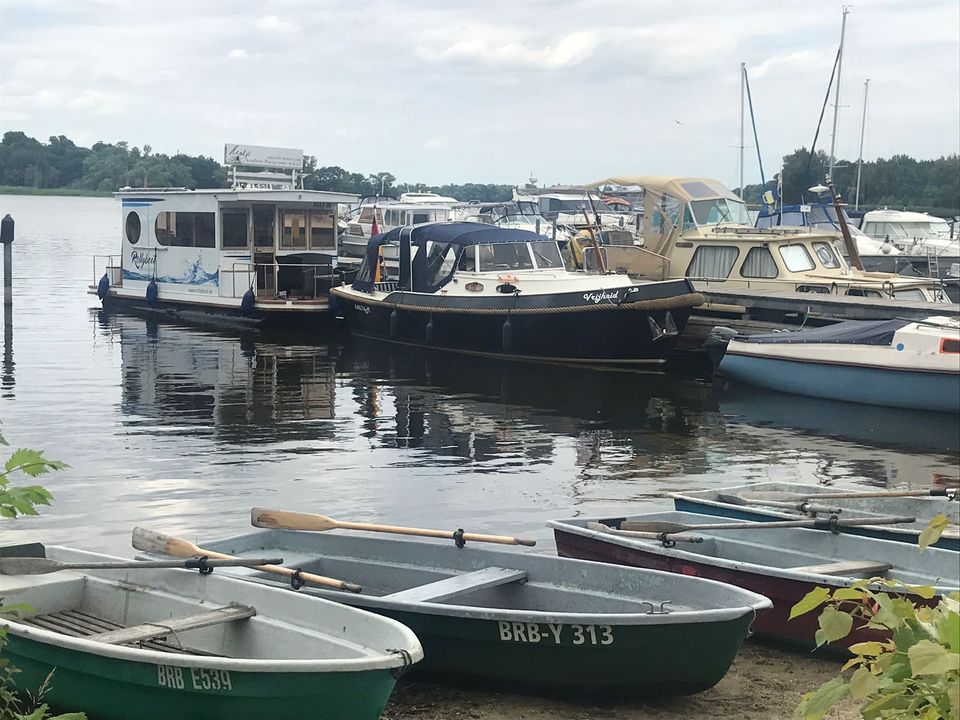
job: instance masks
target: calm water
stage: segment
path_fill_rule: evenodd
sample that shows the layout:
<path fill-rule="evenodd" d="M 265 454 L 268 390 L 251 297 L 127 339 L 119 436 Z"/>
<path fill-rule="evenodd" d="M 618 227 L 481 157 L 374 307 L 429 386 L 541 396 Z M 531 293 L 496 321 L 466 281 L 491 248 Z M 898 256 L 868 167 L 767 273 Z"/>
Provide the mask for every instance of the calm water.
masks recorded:
<path fill-rule="evenodd" d="M 0 379 L 0 416 L 12 447 L 38 447 L 72 467 L 43 479 L 57 499 L 41 516 L 3 524 L 3 543 L 43 540 L 130 555 L 129 530 L 138 524 L 196 539 L 246 531 L 250 506 L 260 505 L 317 512 L 338 518 L 530 535 L 552 548 L 544 520 L 576 514 L 609 514 L 650 507 L 664 491 L 771 479 L 842 484 L 927 485 L 935 473 L 957 474 L 960 428 L 953 418 L 813 401 L 665 375 L 501 363 L 363 342 L 329 331 L 303 337 L 221 334 L 100 312 L 96 298 L 85 293 L 93 275 L 91 255 L 118 252 L 120 211 L 112 199 L 0 197 L 0 213 L 15 217 L 13 328 L 7 326 Z"/>

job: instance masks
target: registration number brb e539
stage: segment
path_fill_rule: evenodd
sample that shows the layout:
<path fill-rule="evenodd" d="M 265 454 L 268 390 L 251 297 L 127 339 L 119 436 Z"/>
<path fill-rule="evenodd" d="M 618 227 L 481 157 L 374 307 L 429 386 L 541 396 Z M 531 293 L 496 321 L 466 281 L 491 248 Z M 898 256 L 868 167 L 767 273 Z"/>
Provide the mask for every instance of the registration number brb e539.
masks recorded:
<path fill-rule="evenodd" d="M 185 689 L 228 692 L 233 690 L 230 672 L 225 670 L 157 665 L 158 678 L 158 685 L 165 688 L 181 690 Z"/>
<path fill-rule="evenodd" d="M 509 642 L 540 643 L 560 645 L 565 644 L 571 644 L 575 646 L 586 645 L 612 645 L 614 641 L 613 629 L 610 625 L 555 624 L 551 623 L 543 624 L 536 623 L 499 621 L 499 634 L 502 641 Z"/>

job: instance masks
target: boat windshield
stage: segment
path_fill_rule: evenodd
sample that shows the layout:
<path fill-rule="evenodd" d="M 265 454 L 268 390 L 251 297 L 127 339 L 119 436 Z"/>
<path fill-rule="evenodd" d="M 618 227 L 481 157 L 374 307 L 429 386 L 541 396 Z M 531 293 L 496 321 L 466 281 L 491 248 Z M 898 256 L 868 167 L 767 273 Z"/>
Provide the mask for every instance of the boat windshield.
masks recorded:
<path fill-rule="evenodd" d="M 729 224 L 752 225 L 748 212 L 744 203 L 734 199 L 726 198 L 717 198 L 706 200 L 690 200 L 690 206 L 696 222 L 700 226 L 712 226 L 720 224 Z"/>
<path fill-rule="evenodd" d="M 592 205 L 587 198 L 573 199 L 548 198 L 541 198 L 540 207 L 543 212 L 558 212 L 566 214 L 582 214 L 585 208 L 588 214 L 592 214 L 594 209 L 599 213 L 613 213 L 614 211 L 604 202 L 598 199 L 594 199 Z"/>
<path fill-rule="evenodd" d="M 538 269 L 564 269 L 564 264 L 556 241 L 541 241 L 539 242 L 531 242 L 530 247 L 536 262 Z"/>
<path fill-rule="evenodd" d="M 493 244 L 479 244 L 479 272 L 495 272 L 509 270 L 533 269 L 534 265 L 528 247 L 526 243 L 497 243 Z"/>

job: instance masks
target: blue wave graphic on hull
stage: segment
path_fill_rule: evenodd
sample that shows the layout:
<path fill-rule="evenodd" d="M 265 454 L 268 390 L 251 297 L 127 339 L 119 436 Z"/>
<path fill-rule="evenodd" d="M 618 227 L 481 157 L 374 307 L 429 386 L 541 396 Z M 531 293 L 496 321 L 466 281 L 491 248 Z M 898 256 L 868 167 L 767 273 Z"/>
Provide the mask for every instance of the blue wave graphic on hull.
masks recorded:
<path fill-rule="evenodd" d="M 182 275 L 178 276 L 155 276 L 151 273 L 145 273 L 127 269 L 123 269 L 123 279 L 127 280 L 148 282 L 155 279 L 158 283 L 165 283 L 191 285 L 219 285 L 219 269 L 211 273 L 202 270 L 200 258 Z"/>

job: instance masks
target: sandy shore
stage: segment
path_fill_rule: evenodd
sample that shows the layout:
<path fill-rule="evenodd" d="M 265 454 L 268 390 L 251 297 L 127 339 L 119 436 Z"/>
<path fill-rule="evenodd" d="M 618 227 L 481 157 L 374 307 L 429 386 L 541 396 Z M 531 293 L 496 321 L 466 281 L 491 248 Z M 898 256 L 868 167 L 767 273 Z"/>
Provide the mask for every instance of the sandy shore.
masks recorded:
<path fill-rule="evenodd" d="M 783 649 L 750 641 L 742 650 L 726 677 L 714 688 L 694 696 L 606 706 L 598 706 L 510 694 L 456 689 L 420 681 L 401 681 L 383 716 L 383 720 L 608 720 L 723 720 L 775 720 L 791 718 L 802 695 L 834 676 L 842 663 L 838 660 L 811 657 L 803 652 Z M 840 720 L 852 720 L 859 715 L 851 708 L 845 708 L 830 717 Z"/>

